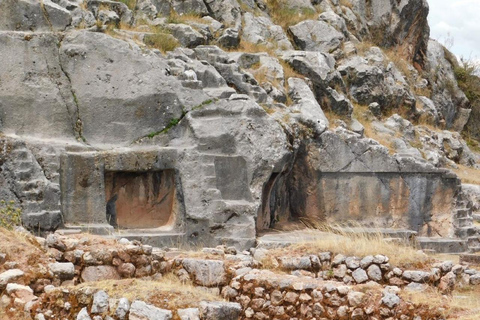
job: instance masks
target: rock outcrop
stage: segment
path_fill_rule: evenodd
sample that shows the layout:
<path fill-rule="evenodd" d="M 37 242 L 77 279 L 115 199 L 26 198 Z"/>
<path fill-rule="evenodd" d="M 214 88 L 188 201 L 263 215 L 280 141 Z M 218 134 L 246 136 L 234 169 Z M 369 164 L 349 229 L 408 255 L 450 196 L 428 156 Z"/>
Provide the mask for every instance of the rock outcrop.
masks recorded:
<path fill-rule="evenodd" d="M 239 249 L 253 246 L 258 232 L 293 221 L 310 220 L 312 224 L 355 220 L 370 226 L 410 228 L 426 236 L 478 236 L 471 222 L 470 204 L 464 201 L 459 182 L 445 167 L 476 166 L 478 159 L 458 133 L 420 126 L 421 122 L 460 132 L 469 119 L 469 101 L 456 85 L 452 58 L 439 43 L 429 40 L 426 1 L 279 1 L 274 9 L 271 2 L 226 0 L 197 1 L 149 0 L 130 2 L 104 0 L 12 1 L 4 0 L 0 2 L 0 59 L 9 62 L 0 65 L 1 170 L 0 193 L 3 199 L 16 201 L 23 211 L 23 226 L 41 233 L 60 229 L 83 229 L 105 234 L 118 232 L 159 245 L 176 241 L 193 243 L 234 245 Z M 109 274 L 132 274 L 132 268 L 128 265 Z M 51 267 L 58 273 L 64 272 L 60 265 Z M 97 272 L 93 269 L 85 273 L 86 279 Z M 466 209 L 465 217 L 457 215 Z"/>

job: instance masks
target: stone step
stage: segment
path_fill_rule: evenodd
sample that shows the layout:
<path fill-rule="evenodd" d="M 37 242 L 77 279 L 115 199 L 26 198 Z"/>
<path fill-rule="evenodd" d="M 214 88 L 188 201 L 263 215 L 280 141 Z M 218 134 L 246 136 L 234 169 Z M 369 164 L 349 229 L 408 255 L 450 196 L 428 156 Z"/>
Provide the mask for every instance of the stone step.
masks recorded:
<path fill-rule="evenodd" d="M 472 214 L 472 218 L 473 218 L 475 222 L 480 222 L 480 214 L 479 214 L 475 213 L 477 214 Z"/>
<path fill-rule="evenodd" d="M 480 255 L 476 254 L 463 254 L 461 255 L 460 256 L 460 263 L 464 263 L 480 265 Z"/>
<path fill-rule="evenodd" d="M 465 239 L 471 236 L 474 236 L 478 234 L 478 228 L 474 227 L 458 227 L 460 228 L 456 228 L 455 233 L 456 236 L 461 239 Z"/>
<path fill-rule="evenodd" d="M 115 232 L 110 236 L 116 239 L 126 238 L 132 241 L 135 240 L 139 241 L 143 244 L 150 245 L 156 247 L 163 248 L 182 247 L 187 243 L 186 234 L 181 232 L 167 232 L 163 233 L 157 232 L 136 232 L 132 230 L 128 231 L 124 230 L 126 231 Z"/>
<path fill-rule="evenodd" d="M 480 246 L 480 236 L 475 236 L 473 237 L 469 237 L 467 240 L 469 247 L 474 246 Z"/>
<path fill-rule="evenodd" d="M 462 209 L 456 209 L 455 211 L 454 218 L 458 219 L 459 218 L 465 218 L 470 216 L 471 214 L 471 210 L 466 208 Z"/>
<path fill-rule="evenodd" d="M 209 163 L 207 164 L 203 164 L 202 167 L 202 171 L 203 171 L 205 175 L 210 176 L 215 176 L 216 174 L 215 169 L 215 165 L 213 163 Z"/>
<path fill-rule="evenodd" d="M 21 148 L 16 148 L 11 151 L 11 155 L 14 160 L 16 161 L 27 160 L 29 157 L 29 150 L 24 148 L 20 149 Z"/>
<path fill-rule="evenodd" d="M 357 234 L 376 235 L 380 235 L 386 238 L 397 238 L 404 239 L 408 241 L 414 241 L 417 235 L 417 232 L 412 230 L 406 229 L 384 228 L 374 228 L 352 227 L 336 227 L 332 229 L 341 234 Z"/>
<path fill-rule="evenodd" d="M 30 190 L 28 191 L 24 191 L 23 194 L 25 198 L 25 199 L 33 201 L 42 201 L 44 196 L 43 190 Z"/>
<path fill-rule="evenodd" d="M 444 238 L 435 238 L 419 237 L 416 239 L 419 246 L 424 250 L 431 250 L 437 253 L 462 253 L 468 251 L 468 245 L 467 240 L 456 239 Z"/>
<path fill-rule="evenodd" d="M 42 189 L 45 185 L 45 183 L 43 180 L 37 179 L 32 179 L 34 180 L 24 181 L 19 181 L 18 183 L 21 187 L 23 191 L 27 191 L 35 189 L 42 187 Z"/>
<path fill-rule="evenodd" d="M 475 253 L 480 252 L 480 246 L 469 246 L 469 252 L 471 253 Z"/>
<path fill-rule="evenodd" d="M 207 176 L 203 178 L 203 182 L 204 181 L 206 186 L 209 187 L 215 188 L 217 184 L 217 181 L 216 176 Z"/>
<path fill-rule="evenodd" d="M 33 173 L 33 168 L 29 168 L 31 169 L 19 169 L 14 172 L 16 173 L 14 173 L 18 180 L 23 181 L 30 181 Z"/>
<path fill-rule="evenodd" d="M 461 218 L 454 220 L 454 225 L 457 227 L 463 228 L 464 227 L 468 227 L 472 225 L 473 219 L 471 217 L 467 217 L 465 218 Z"/>

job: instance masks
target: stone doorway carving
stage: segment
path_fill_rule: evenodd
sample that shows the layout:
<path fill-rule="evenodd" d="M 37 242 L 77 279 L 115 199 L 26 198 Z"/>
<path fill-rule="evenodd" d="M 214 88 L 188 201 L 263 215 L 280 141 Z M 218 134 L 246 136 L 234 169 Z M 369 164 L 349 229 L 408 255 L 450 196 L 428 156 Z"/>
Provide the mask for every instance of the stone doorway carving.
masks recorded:
<path fill-rule="evenodd" d="M 115 172 L 105 172 L 105 186 L 106 216 L 107 220 L 112 226 L 127 229 L 142 229 L 157 228 L 171 225 L 174 221 L 175 185 L 175 170 L 164 170 L 162 171 L 134 172 L 113 171 Z"/>

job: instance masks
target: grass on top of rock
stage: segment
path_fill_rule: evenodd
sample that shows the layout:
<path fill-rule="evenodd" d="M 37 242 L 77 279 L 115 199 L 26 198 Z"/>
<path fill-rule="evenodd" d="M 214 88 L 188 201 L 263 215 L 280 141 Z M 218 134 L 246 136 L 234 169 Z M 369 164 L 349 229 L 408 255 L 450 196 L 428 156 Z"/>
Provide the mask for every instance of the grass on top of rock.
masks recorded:
<path fill-rule="evenodd" d="M 167 23 L 176 24 L 187 24 L 190 22 L 194 22 L 204 24 L 208 22 L 202 18 L 199 14 L 195 13 L 193 13 L 179 14 L 172 10 L 168 16 L 167 19 Z"/>
<path fill-rule="evenodd" d="M 135 10 L 137 2 L 137 0 L 115 0 L 115 1 L 123 3 L 131 10 Z"/>
<path fill-rule="evenodd" d="M 169 51 L 173 51 L 175 49 L 180 46 L 179 42 L 171 35 L 169 31 L 165 29 L 160 27 L 155 27 L 157 28 L 153 28 L 154 32 L 153 34 L 146 34 L 144 38 L 144 42 L 148 47 L 158 49 L 164 54 Z"/>
<path fill-rule="evenodd" d="M 473 184 L 480 185 L 480 170 L 458 164 L 458 168 L 452 168 L 451 170 L 455 172 L 457 175 L 462 181 L 462 183 Z"/>
<path fill-rule="evenodd" d="M 91 288 L 105 291 L 111 298 L 126 298 L 131 302 L 135 300 L 140 300 L 160 308 L 171 310 L 193 307 L 197 307 L 199 302 L 204 301 L 224 301 L 224 299 L 207 288 L 198 287 L 191 282 L 183 282 L 176 276 L 172 273 L 164 275 L 160 280 L 147 280 L 133 279 L 111 280 L 105 280 L 92 283 L 92 282 L 85 283 L 75 286 L 70 286 L 68 290 L 78 291 L 87 288 Z M 56 290 L 61 295 L 62 290 Z"/>
<path fill-rule="evenodd" d="M 270 15 L 274 23 L 281 26 L 285 30 L 290 26 L 294 25 L 302 21 L 307 20 L 315 20 L 319 15 L 321 13 L 319 9 L 313 10 L 310 8 L 293 8 L 289 6 L 289 0 L 266 0 L 266 4 Z"/>
<path fill-rule="evenodd" d="M 298 230 L 298 239 L 304 239 L 306 240 L 284 248 L 274 249 L 269 251 L 266 259 L 262 262 L 267 269 L 270 265 L 269 261 L 273 257 L 306 255 L 311 254 L 318 254 L 322 252 L 331 252 L 334 254 L 340 254 L 362 258 L 369 255 L 383 254 L 389 257 L 391 265 L 406 268 L 423 268 L 433 261 L 433 259 L 413 247 L 385 240 L 382 234 L 375 232 L 361 232 L 338 225 L 336 226 L 322 225 L 316 229 Z"/>
<path fill-rule="evenodd" d="M 445 318 L 446 319 L 469 320 L 476 320 L 479 318 L 480 310 L 480 286 L 467 286 L 462 288 L 458 288 L 453 291 L 451 295 L 442 295 L 439 291 L 432 288 L 420 292 L 414 291 L 408 291 L 402 290 L 400 295 L 403 300 L 413 303 L 421 309 L 426 309 L 438 312 L 440 310 Z M 436 313 L 433 311 L 432 315 Z"/>

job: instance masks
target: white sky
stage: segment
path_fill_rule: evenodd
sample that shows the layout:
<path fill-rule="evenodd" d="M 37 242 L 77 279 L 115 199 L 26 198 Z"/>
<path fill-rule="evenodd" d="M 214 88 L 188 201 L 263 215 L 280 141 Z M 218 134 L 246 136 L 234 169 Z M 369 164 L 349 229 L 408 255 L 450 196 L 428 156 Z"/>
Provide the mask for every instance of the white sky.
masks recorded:
<path fill-rule="evenodd" d="M 430 37 L 438 40 L 449 47 L 447 38 L 453 38 L 453 45 L 449 49 L 459 57 L 471 58 L 480 63 L 480 0 L 428 0 L 430 10 L 428 19 L 430 27 Z"/>

